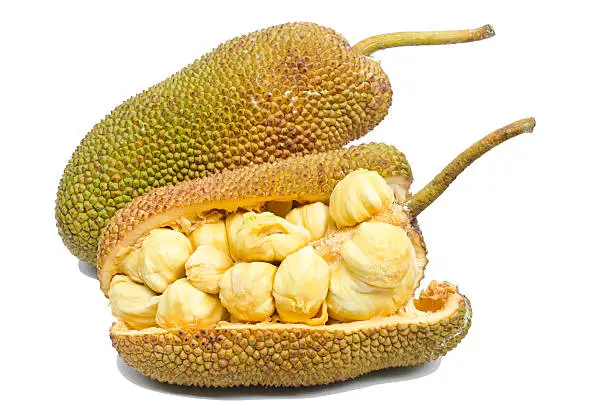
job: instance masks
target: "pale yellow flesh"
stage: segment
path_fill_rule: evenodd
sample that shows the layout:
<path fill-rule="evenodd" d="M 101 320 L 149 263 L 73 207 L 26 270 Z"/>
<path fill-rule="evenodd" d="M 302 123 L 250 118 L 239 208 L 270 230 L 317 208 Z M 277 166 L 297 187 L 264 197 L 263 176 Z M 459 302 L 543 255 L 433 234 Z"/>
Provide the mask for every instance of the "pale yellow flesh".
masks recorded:
<path fill-rule="evenodd" d="M 178 209 L 169 210 L 148 220 L 141 223 L 123 238 L 111 251 L 102 265 L 98 267 L 98 277 L 100 281 L 100 286 L 105 295 L 108 295 L 108 290 L 112 277 L 116 274 L 121 273 L 118 268 L 125 257 L 142 236 L 157 228 L 162 228 L 179 223 L 182 217 L 190 218 L 215 210 L 223 210 L 229 214 L 242 209 L 248 211 L 261 209 L 266 202 L 285 203 L 292 201 L 300 203 L 327 202 L 330 198 L 330 194 L 318 194 L 300 195 L 296 194 L 277 196 L 273 195 L 260 198 L 244 199 L 240 201 L 232 200 L 217 201 L 210 203 L 189 206 Z M 401 176 L 384 178 L 393 191 L 396 202 L 401 203 L 405 202 L 409 195 L 410 180 Z"/>
<path fill-rule="evenodd" d="M 325 297 L 327 294 L 327 288 L 323 293 L 322 297 L 317 297 L 317 303 L 316 308 L 309 309 L 309 314 L 308 319 L 302 319 L 303 316 L 294 317 L 299 314 L 291 312 L 296 308 L 289 309 L 282 306 L 278 308 L 279 314 L 283 322 L 290 323 L 296 322 L 305 323 L 313 325 L 321 324 L 325 324 L 327 320 L 327 308 L 333 309 L 335 311 L 331 316 L 337 320 L 344 321 L 351 321 L 363 319 L 369 319 L 378 316 L 384 316 L 393 313 L 397 310 L 398 303 L 393 304 L 390 300 L 393 295 L 393 302 L 397 293 L 406 298 L 398 298 L 403 302 L 412 294 L 419 284 L 423 274 L 422 268 L 418 268 L 417 261 L 418 258 L 412 245 L 406 237 L 404 226 L 405 228 L 409 217 L 405 213 L 400 215 L 394 214 L 394 212 L 401 212 L 401 207 L 396 203 L 389 212 L 381 213 L 380 218 L 390 222 L 396 222 L 397 225 L 401 225 L 401 227 L 394 226 L 387 223 L 379 222 L 375 222 L 371 223 L 375 228 L 382 227 L 386 232 L 396 230 L 405 238 L 412 253 L 405 257 L 410 257 L 412 262 L 411 271 L 402 273 L 398 280 L 391 285 L 379 286 L 389 288 L 383 297 L 376 298 L 374 302 L 370 302 L 374 296 L 370 297 L 366 296 L 362 297 L 360 296 L 352 297 L 352 295 L 340 297 L 340 301 L 334 300 L 334 306 L 329 308 L 330 302 L 326 302 L 325 308 L 323 308 L 323 318 L 319 316 L 315 316 L 321 309 L 321 298 L 325 301 Z M 269 320 L 274 313 L 274 305 L 272 295 L 272 288 L 270 284 L 270 297 L 266 301 L 270 301 L 271 308 L 265 311 L 261 311 L 251 314 L 244 311 L 250 311 L 250 308 L 259 308 L 259 300 L 262 296 L 259 293 L 257 300 L 254 295 L 252 298 L 247 299 L 251 295 L 250 287 L 244 286 L 240 287 L 240 291 L 239 296 L 245 298 L 247 303 L 254 299 L 256 300 L 243 309 L 234 308 L 231 304 L 228 308 L 228 305 L 234 302 L 234 299 L 229 299 L 227 295 L 232 288 L 228 288 L 235 283 L 230 283 L 224 287 L 222 292 L 226 295 L 221 297 L 223 304 L 230 312 L 232 316 L 232 321 L 242 321 L 253 322 Z M 336 230 L 333 234 L 314 242 L 319 245 L 317 249 L 319 253 L 324 252 L 325 260 L 311 247 L 307 247 L 321 262 L 325 264 L 325 269 L 329 270 L 326 260 L 333 262 L 340 260 L 344 263 L 340 256 L 332 257 L 335 255 L 328 252 L 338 250 L 334 245 L 340 245 L 337 242 L 338 236 L 345 236 L 358 235 L 360 228 L 370 223 L 363 223 L 356 227 L 343 230 Z M 301 305 L 305 305 L 305 300 L 308 296 L 307 292 L 303 292 L 298 289 L 297 295 L 292 295 L 288 296 L 288 303 L 293 302 L 292 299 L 299 300 L 294 303 Z M 357 310 L 358 312 L 351 315 L 351 313 L 340 313 L 336 312 L 339 310 L 343 312 L 344 308 L 363 308 Z M 266 264 L 273 269 L 272 278 L 270 279 L 270 283 L 277 278 L 273 275 L 276 271 L 277 267 L 266 263 L 261 264 Z M 248 266 L 257 264 L 255 263 L 237 263 L 236 268 L 242 265 Z M 231 273 L 233 269 L 229 269 L 221 279 L 226 278 Z M 402 293 L 396 287 L 400 288 L 399 282 L 406 287 L 401 287 L 406 292 Z M 174 327 L 187 326 L 194 323 L 191 321 L 184 325 L 178 324 Z M 358 272 L 353 275 L 361 279 L 363 275 Z M 400 265 L 397 270 L 392 271 L 401 271 L 404 267 L 403 265 Z M 253 283 L 257 284 L 257 280 L 248 281 L 249 285 Z M 347 245 L 352 240 L 346 240 L 343 245 Z M 185 317 L 178 312 L 177 313 L 180 319 Z M 365 275 L 368 276 L 362 281 L 368 282 L 369 275 Z M 423 258 L 421 257 L 420 263 L 424 266 Z M 301 266 L 301 260 L 298 260 L 297 266 Z M 178 233 L 177 231 L 167 230 L 168 233 L 173 232 Z M 370 233 L 376 233 L 373 229 L 367 232 Z M 394 235 L 393 238 L 397 237 L 397 235 L 393 233 L 388 235 Z M 366 305 L 369 309 L 365 309 L 362 305 Z M 407 276 L 405 280 L 403 280 L 403 275 Z M 353 299 L 358 300 L 354 303 L 352 303 Z M 158 322 L 159 326 L 165 327 L 164 326 Z M 390 243 L 391 239 L 390 239 L 385 243 Z M 161 301 L 165 302 L 163 296 Z M 286 313 L 285 308 L 290 311 Z M 274 293 L 276 294 L 279 292 L 275 290 Z M 298 276 L 302 271 L 298 271 Z M 244 275 L 238 279 L 243 279 Z M 369 308 L 370 304 L 374 307 Z M 290 261 L 283 261 L 283 263 L 288 262 Z M 397 219 L 399 215 L 401 219 Z M 406 249 L 406 253 L 410 250 Z M 260 279 L 259 275 L 256 279 Z M 166 326 L 170 323 L 166 322 Z M 297 252 L 295 254 L 299 256 Z M 225 302 L 223 300 L 225 296 Z M 365 299 L 367 301 L 361 301 Z M 223 279 L 220 283 L 222 284 Z M 394 257 L 398 255 L 393 255 Z M 344 287 L 339 287 L 343 289 Z M 183 308 L 185 307 L 183 303 Z M 316 318 L 317 320 L 312 320 Z"/>
<path fill-rule="evenodd" d="M 168 226 L 175 230 L 165 230 L 169 237 L 175 234 L 180 235 L 186 240 L 191 232 L 202 224 L 208 223 L 209 215 L 219 215 L 221 220 L 227 215 L 240 209 L 247 209 L 246 214 L 241 214 L 236 218 L 242 218 L 242 226 L 236 230 L 236 235 L 226 235 L 225 240 L 235 241 L 229 244 L 230 250 L 234 259 L 238 261 L 236 265 L 226 271 L 220 279 L 219 286 L 223 286 L 220 292 L 220 297 L 224 307 L 229 310 L 232 322 L 269 322 L 273 319 L 280 317 L 283 322 L 289 325 L 295 322 L 311 325 L 324 325 L 327 320 L 327 310 L 331 304 L 325 300 L 327 289 L 319 295 L 323 294 L 321 303 L 321 297 L 316 296 L 317 306 L 311 308 L 306 306 L 306 299 L 311 297 L 299 290 L 296 296 L 295 291 L 287 297 L 287 312 L 284 307 L 279 309 L 278 315 L 272 317 L 275 313 L 273 294 L 272 288 L 266 288 L 259 293 L 270 290 L 270 298 L 263 301 L 270 301 L 273 308 L 264 310 L 251 314 L 247 308 L 240 309 L 230 306 L 235 300 L 230 300 L 227 295 L 230 291 L 229 285 L 235 287 L 233 282 L 228 284 L 227 280 L 233 278 L 228 276 L 245 261 L 244 265 L 256 265 L 247 262 L 259 261 L 264 262 L 285 262 L 285 258 L 312 242 L 326 243 L 323 240 L 331 240 L 328 244 L 334 244 L 334 237 L 323 237 L 324 231 L 321 237 L 313 239 L 309 230 L 300 225 L 293 224 L 280 217 L 268 212 L 258 214 L 254 212 L 260 212 L 271 206 L 285 210 L 290 209 L 294 204 L 294 200 L 298 203 L 308 203 L 301 208 L 309 207 L 312 202 L 318 202 L 325 199 L 318 196 L 303 197 L 299 198 L 285 195 L 281 198 L 268 197 L 264 200 L 242 201 L 238 204 L 223 204 L 217 201 L 214 208 L 207 209 L 195 206 L 183 209 L 178 216 L 171 211 L 154 217 L 150 220 L 140 225 L 140 228 L 158 225 L 146 233 L 139 233 L 138 228 L 131 231 L 113 251 L 120 251 L 115 255 L 110 255 L 113 260 L 106 260 L 105 265 L 110 263 L 114 266 L 113 273 L 125 270 L 116 265 L 117 262 L 121 263 L 135 248 L 144 249 L 145 245 L 153 246 L 149 240 L 153 232 L 163 232 L 158 226 Z M 353 249 L 333 258 L 324 259 L 318 255 L 322 250 L 329 252 L 329 248 L 319 246 L 318 253 L 311 247 L 308 248 L 325 264 L 325 269 L 330 270 L 327 266 L 330 260 L 334 261 L 343 266 L 348 265 L 352 272 L 356 272 L 355 276 L 363 282 L 370 284 L 376 289 L 383 289 L 389 297 L 384 298 L 375 303 L 371 303 L 367 300 L 361 302 L 363 298 L 346 296 L 334 301 L 334 310 L 338 316 L 332 315 L 335 319 L 347 322 L 358 320 L 373 319 L 391 314 L 398 311 L 398 305 L 403 306 L 416 289 L 423 275 L 423 268 L 416 269 L 416 254 L 403 231 L 410 233 L 408 229 L 409 223 L 409 216 L 396 204 L 397 211 L 402 213 L 399 217 L 393 213 L 392 204 L 396 193 L 390 184 L 376 172 L 363 170 L 358 170 L 351 173 L 338 183 L 330 197 L 336 201 L 336 211 L 332 213 L 331 206 L 323 212 L 332 224 L 340 220 L 340 216 L 347 215 L 351 218 L 356 217 L 358 222 L 363 222 L 377 215 L 383 222 L 396 220 L 397 224 L 392 225 L 373 222 L 372 225 L 384 235 L 383 239 L 367 240 L 365 245 L 375 242 L 386 246 L 385 251 L 394 246 L 389 244 L 398 237 L 394 229 L 405 238 L 408 245 L 400 244 L 403 248 L 398 247 L 396 256 L 397 262 L 384 264 L 386 259 L 372 256 L 372 252 L 367 251 L 368 247 L 355 245 Z M 340 315 L 337 311 L 348 305 L 347 309 L 369 304 L 381 306 L 364 313 L 359 312 L 354 315 L 346 314 Z M 178 328 L 185 327 L 189 329 L 193 322 L 173 324 L 166 319 L 169 322 L 158 323 L 161 328 Z M 250 280 L 249 285 L 240 287 L 239 296 L 246 298 L 250 297 L 250 286 L 254 280 Z M 384 281 L 379 279 L 367 269 L 362 269 L 363 265 L 385 273 Z M 191 319 L 194 314 L 183 314 L 181 308 L 186 308 L 184 303 L 182 306 L 177 307 L 179 318 Z M 357 236 L 361 227 L 369 224 L 363 223 L 352 230 L 348 227 L 346 234 Z M 401 284 L 405 284 L 403 298 L 396 300 L 395 293 Z M 173 265 L 173 263 L 165 263 L 172 259 L 160 255 L 160 266 Z M 409 259 L 413 264 L 410 278 L 404 270 Z M 305 321 L 301 315 L 297 316 L 296 308 L 308 313 Z M 133 235 L 144 235 L 130 245 L 129 241 Z M 276 266 L 271 266 L 274 270 L 270 280 L 275 280 Z M 389 182 L 398 188 L 398 183 L 391 178 Z M 364 190 L 369 188 L 360 187 L 360 183 L 371 187 L 364 194 Z M 169 302 L 164 293 L 162 297 L 162 303 Z M 392 293 L 395 304 L 388 302 L 387 302 Z M 352 298 L 358 299 L 362 304 L 352 303 Z M 348 197 L 352 198 L 349 203 L 342 200 Z M 348 246 L 353 240 L 347 240 L 344 245 Z M 157 247 L 165 252 L 165 248 L 161 245 Z M 408 254 L 409 250 L 406 246 L 411 248 L 413 254 Z M 354 257 L 356 257 L 352 264 L 348 260 Z M 398 200 L 403 200 L 404 196 L 400 194 Z M 377 233 L 373 229 L 365 233 Z M 184 240 L 175 238 L 178 244 Z M 236 277 L 240 280 L 244 281 L 244 276 Z M 212 322 L 208 322 L 200 327 L 205 327 Z M 156 285 L 151 288 L 159 292 Z M 421 260 L 424 268 L 426 260 Z M 335 233 L 342 233 L 342 230 L 336 230 Z M 296 273 L 299 279 L 301 270 Z M 172 273 L 175 268 L 171 266 L 170 270 Z M 358 211 L 349 211 L 356 207 Z M 218 318 L 213 324 L 224 318 Z M 108 274 L 103 266 L 103 273 Z M 254 307 L 260 307 L 253 302 Z M 325 225 L 324 229 L 331 229 Z M 298 267 L 303 265 L 297 262 Z M 174 274 L 170 275 L 175 280 Z M 231 233 L 228 227 L 227 232 Z M 374 261 L 369 260 L 370 256 Z M 255 299 L 254 295 L 250 300 Z M 336 250 L 332 246 L 331 250 Z M 285 298 L 281 294 L 280 298 Z M 321 306 L 324 301 L 325 305 Z"/>
<path fill-rule="evenodd" d="M 230 200 L 186 207 L 180 209 L 170 210 L 161 215 L 158 215 L 140 224 L 124 237 L 122 241 L 114 247 L 101 267 L 98 268 L 98 276 L 103 292 L 108 296 L 108 290 L 112 277 L 116 274 L 121 273 L 119 267 L 123 259 L 129 252 L 131 247 L 136 244 L 140 237 L 155 229 L 169 226 L 177 222 L 180 217 L 196 217 L 201 214 L 214 210 L 225 210 L 228 214 L 243 209 L 248 211 L 258 209 L 265 203 L 269 201 L 294 201 L 307 202 L 326 201 L 330 195 L 321 195 L 316 195 L 300 196 L 296 195 L 280 196 L 275 196 L 238 201 Z"/>
<path fill-rule="evenodd" d="M 405 238 L 412 253 L 405 257 L 411 257 L 412 264 L 410 274 L 406 273 L 401 273 L 401 276 L 394 285 L 384 286 L 379 287 L 388 287 L 389 299 L 384 299 L 384 301 L 378 301 L 368 304 L 369 301 L 361 301 L 362 298 L 357 297 L 357 298 L 361 304 L 351 304 L 346 301 L 348 299 L 352 300 L 352 297 L 343 297 L 341 303 L 336 302 L 336 305 L 341 305 L 340 310 L 346 305 L 350 307 L 354 307 L 354 305 L 368 305 L 372 304 L 375 308 L 367 311 L 370 314 L 345 315 L 340 316 L 332 315 L 336 320 L 347 321 L 352 321 L 362 319 L 367 319 L 378 316 L 384 316 L 393 313 L 397 310 L 398 303 L 394 304 L 390 302 L 387 303 L 393 294 L 393 301 L 395 301 L 395 295 L 399 292 L 394 286 L 401 281 L 402 284 L 406 283 L 404 288 L 406 292 L 405 293 L 401 293 L 403 297 L 400 302 L 405 302 L 418 286 L 423 275 L 423 268 L 426 262 L 423 254 L 417 255 L 415 251 L 404 232 L 408 232 L 410 234 L 411 231 L 407 228 L 409 224 L 409 216 L 403 212 L 401 206 L 395 203 L 391 208 L 374 217 L 383 221 L 387 221 L 390 223 L 378 222 L 374 222 L 370 224 L 376 228 L 382 227 L 384 230 L 379 230 L 384 233 L 395 229 Z M 316 248 L 319 253 L 337 250 L 336 245 L 340 245 L 336 239 L 340 236 L 347 236 L 350 238 L 353 234 L 357 235 L 360 228 L 369 224 L 370 223 L 363 223 L 358 226 L 341 230 L 336 230 L 333 234 L 313 242 L 314 243 L 319 245 Z M 238 309 L 232 309 L 238 312 L 234 313 L 228 305 L 233 300 L 228 300 L 227 296 L 224 305 L 229 310 L 232 315 L 232 321 L 242 321 L 253 322 L 269 320 L 274 311 L 274 306 L 268 311 L 259 311 L 262 313 L 252 314 L 246 314 L 247 307 L 238 311 Z M 320 318 L 315 316 L 320 308 L 320 302 L 314 314 L 311 313 L 308 320 L 303 320 L 299 318 L 287 319 L 287 314 L 279 312 L 282 320 L 287 323 L 300 322 L 308 323 L 312 325 L 321 324 L 325 324 L 327 319 L 327 315 L 323 316 L 326 318 L 319 321 L 307 322 L 309 319 Z M 341 260 L 339 256 L 333 257 L 335 255 L 328 253 L 323 253 L 326 257 L 326 259 L 320 258 L 322 262 L 327 264 L 324 260 L 334 261 Z M 246 291 L 244 285 L 241 289 L 245 291 L 240 293 L 242 298 Z M 226 286 L 223 292 L 228 293 L 230 289 Z M 231 269 L 225 272 L 226 277 L 231 273 Z M 317 257 L 321 257 L 310 247 L 309 247 Z M 401 264 L 396 271 L 398 271 L 404 268 Z M 376 309 L 376 305 L 382 305 L 381 309 Z M 324 300 L 327 293 L 327 289 L 322 297 Z M 272 303 L 271 291 L 270 293 L 269 301 Z M 407 276 L 406 280 L 399 280 L 404 278 L 403 275 Z M 392 233 L 389 235 L 394 235 L 392 239 L 398 235 Z M 271 266 L 275 272 L 276 270 L 276 266 Z M 169 230 L 166 232 L 174 232 L 179 233 L 176 231 Z M 255 279 L 248 282 L 251 283 L 255 282 Z M 362 276 L 356 273 L 357 278 Z M 253 305 L 257 306 L 254 301 L 250 307 Z M 340 307 L 334 306 L 335 310 L 336 310 Z M 390 239 L 385 243 L 390 243 L 391 239 Z M 247 263 L 241 263 L 244 265 L 250 265 Z M 302 299 L 305 297 L 297 298 L 295 299 Z M 324 314 L 328 313 L 325 309 Z M 346 244 L 351 241 L 345 241 Z M 365 283 L 369 281 L 364 279 Z M 373 229 L 370 233 L 375 232 Z M 240 262 L 236 265 L 239 266 Z M 327 305 L 330 305 L 328 301 Z M 223 302 L 223 297 L 221 297 Z"/>

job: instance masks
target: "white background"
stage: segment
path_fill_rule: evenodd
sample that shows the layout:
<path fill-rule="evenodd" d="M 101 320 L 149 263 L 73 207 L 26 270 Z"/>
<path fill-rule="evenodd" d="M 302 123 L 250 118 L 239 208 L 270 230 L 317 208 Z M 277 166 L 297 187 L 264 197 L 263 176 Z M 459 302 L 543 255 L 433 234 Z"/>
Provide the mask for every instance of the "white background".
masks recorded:
<path fill-rule="evenodd" d="M 334 403 L 394 401 L 404 403 L 609 403 L 612 262 L 610 258 L 611 114 L 610 12 L 605 2 L 469 1 L 334 2 L 328 1 L 238 2 L 3 2 L 0 11 L 0 94 L 2 243 L 1 248 L 1 395 L 12 403 L 39 400 L 92 403 L 168 403 L 177 401 L 270 400 Z M 483 42 L 450 46 L 391 49 L 376 54 L 393 85 L 394 97 L 389 116 L 363 140 L 391 142 L 408 155 L 415 177 L 414 191 L 425 184 L 460 151 L 490 131 L 523 117 L 536 116 L 536 133 L 516 138 L 492 151 L 467 170 L 436 203 L 421 215 L 420 221 L 430 252 L 426 278 L 454 281 L 473 303 L 473 326 L 465 340 L 442 360 L 425 367 L 382 372 L 347 383 L 305 390 L 234 389 L 230 390 L 185 389 L 160 385 L 138 375 L 118 360 L 107 333 L 113 318 L 90 270 L 70 255 L 57 234 L 54 219 L 55 191 L 64 167 L 81 138 L 117 104 L 166 77 L 229 38 L 271 25 L 298 20 L 315 22 L 335 28 L 353 44 L 366 36 L 393 31 L 473 28 L 490 22 L 498 36 Z"/>

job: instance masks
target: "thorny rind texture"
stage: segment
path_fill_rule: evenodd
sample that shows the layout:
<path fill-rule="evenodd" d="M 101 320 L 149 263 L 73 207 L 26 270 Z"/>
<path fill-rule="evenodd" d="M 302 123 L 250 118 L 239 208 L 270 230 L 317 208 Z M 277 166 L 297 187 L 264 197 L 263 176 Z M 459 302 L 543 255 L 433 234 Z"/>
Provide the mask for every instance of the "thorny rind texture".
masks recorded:
<path fill-rule="evenodd" d="M 435 360 L 453 349 L 466 335 L 471 324 L 471 310 L 468 298 L 461 296 L 459 307 L 451 314 L 434 323 L 412 322 L 408 318 L 374 326 L 350 329 L 334 328 L 328 326 L 308 328 L 292 325 L 280 328 L 225 328 L 221 327 L 199 330 L 165 331 L 132 335 L 124 333 L 127 329 L 121 322 L 114 323 L 110 334 L 113 345 L 127 364 L 143 374 L 161 382 L 184 385 L 215 387 L 250 386 L 254 385 L 290 387 L 320 385 L 347 380 L 384 368 L 419 365 Z"/>
<path fill-rule="evenodd" d="M 261 199 L 274 200 L 278 198 L 296 196 L 329 195 L 337 183 L 349 173 L 360 168 L 377 171 L 384 177 L 400 177 L 406 180 L 408 186 L 412 179 L 410 168 L 404 155 L 393 147 L 382 144 L 367 144 L 301 157 L 289 158 L 281 161 L 228 171 L 204 178 L 180 183 L 178 185 L 155 189 L 146 195 L 135 199 L 110 220 L 100 238 L 98 260 L 98 275 L 102 290 L 106 293 L 113 274 L 108 274 L 103 268 L 108 256 L 124 237 L 141 224 L 154 217 L 175 209 L 204 204 L 215 205 L 216 208 L 223 208 L 224 204 L 250 199 Z"/>
<path fill-rule="evenodd" d="M 130 200 L 155 188 L 209 175 L 224 170 L 336 149 L 364 135 L 384 118 L 391 103 L 392 94 L 389 81 L 378 62 L 354 52 L 346 40 L 333 30 L 310 23 L 291 23 L 272 27 L 230 40 L 169 78 L 121 104 L 94 127 L 77 148 L 65 170 L 58 189 L 55 213 L 60 236 L 73 254 L 86 262 L 95 263 L 98 238 L 107 221 Z"/>

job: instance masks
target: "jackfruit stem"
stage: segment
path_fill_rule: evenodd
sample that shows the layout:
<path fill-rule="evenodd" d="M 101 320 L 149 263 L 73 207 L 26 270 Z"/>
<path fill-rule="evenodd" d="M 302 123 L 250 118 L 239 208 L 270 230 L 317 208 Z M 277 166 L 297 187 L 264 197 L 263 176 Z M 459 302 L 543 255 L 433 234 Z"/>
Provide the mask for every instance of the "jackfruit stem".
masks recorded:
<path fill-rule="evenodd" d="M 462 172 L 472 163 L 491 149 L 507 140 L 523 133 L 532 133 L 535 126 L 535 118 L 527 118 L 512 123 L 491 133 L 472 145 L 459 155 L 449 164 L 428 184 L 414 195 L 406 204 L 412 215 L 417 216 L 443 193 L 456 178 Z"/>
<path fill-rule="evenodd" d="M 433 45 L 439 45 L 461 43 L 477 41 L 489 38 L 495 35 L 492 25 L 485 25 L 475 29 L 448 31 L 401 32 L 377 35 L 367 38 L 359 42 L 352 47 L 353 51 L 368 56 L 379 50 L 388 48 L 406 46 Z"/>

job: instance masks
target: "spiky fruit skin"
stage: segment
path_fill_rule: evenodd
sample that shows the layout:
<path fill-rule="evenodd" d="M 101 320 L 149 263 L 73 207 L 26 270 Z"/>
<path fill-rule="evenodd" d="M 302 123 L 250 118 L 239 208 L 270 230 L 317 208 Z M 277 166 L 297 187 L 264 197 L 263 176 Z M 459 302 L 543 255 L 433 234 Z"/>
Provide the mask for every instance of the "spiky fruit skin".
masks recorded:
<path fill-rule="evenodd" d="M 227 169 L 336 149 L 365 134 L 383 119 L 390 105 L 392 95 L 388 79 L 376 61 L 353 52 L 347 41 L 335 31 L 310 23 L 294 23 L 272 27 L 230 40 L 169 78 L 121 104 L 93 128 L 74 153 L 60 182 L 56 204 L 56 221 L 63 241 L 73 254 L 86 262 L 94 263 L 98 238 L 108 219 L 129 201 L 153 188 L 201 177 Z"/>
<path fill-rule="evenodd" d="M 348 380 L 373 371 L 393 367 L 419 365 L 435 360 L 453 349 L 466 335 L 471 324 L 471 312 L 468 298 L 463 297 L 463 302 L 451 316 L 430 324 L 425 323 L 395 322 L 375 327 L 350 330 L 334 329 L 328 326 L 311 328 L 305 328 L 292 325 L 282 328 L 259 328 L 186 330 L 168 331 L 131 336 L 120 332 L 127 329 L 121 322 L 114 323 L 110 334 L 113 345 L 125 362 L 144 375 L 159 381 L 171 384 L 216 387 L 249 386 L 253 385 L 290 387 L 319 385 Z"/>
<path fill-rule="evenodd" d="M 98 253 L 98 276 L 104 293 L 113 275 L 102 271 L 108 255 L 126 235 L 148 220 L 163 213 L 184 207 L 208 205 L 210 209 L 223 208 L 229 202 L 258 199 L 267 199 L 272 200 L 276 198 L 324 195 L 328 197 L 336 184 L 350 172 L 360 168 L 377 171 L 384 177 L 402 177 L 409 183 L 412 179 L 410 167 L 404 155 L 392 146 L 381 144 L 365 144 L 358 146 L 283 160 L 224 172 L 211 176 L 153 190 L 147 194 L 131 201 L 109 221 L 100 238 Z"/>

